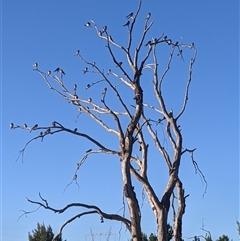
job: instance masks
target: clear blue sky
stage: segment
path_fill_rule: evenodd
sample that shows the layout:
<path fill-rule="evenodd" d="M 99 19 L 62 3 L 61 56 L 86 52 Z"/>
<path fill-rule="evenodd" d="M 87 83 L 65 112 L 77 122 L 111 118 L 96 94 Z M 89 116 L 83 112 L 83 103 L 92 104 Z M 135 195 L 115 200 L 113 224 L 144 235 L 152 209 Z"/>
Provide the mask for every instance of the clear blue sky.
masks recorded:
<path fill-rule="evenodd" d="M 10 131 L 9 123 L 13 122 L 20 125 L 26 123 L 30 126 L 36 124 L 47 125 L 56 120 L 71 128 L 77 127 L 92 135 L 103 136 L 104 132 L 90 125 L 86 118 L 82 117 L 75 123 L 77 113 L 74 107 L 49 90 L 41 78 L 31 67 L 36 61 L 42 71 L 53 70 L 60 65 L 66 72 L 65 80 L 71 87 L 76 82 L 82 89 L 82 97 L 88 97 L 84 87 L 94 79 L 91 75 L 83 75 L 82 70 L 85 66 L 73 54 L 78 48 L 89 61 L 95 61 L 104 69 L 114 68 L 109 58 L 104 55 L 104 42 L 97 38 L 93 31 L 84 27 L 84 23 L 92 19 L 100 26 L 106 25 L 114 40 L 126 43 L 126 29 L 121 27 L 126 21 L 125 16 L 137 8 L 138 1 L 113 1 L 109 0 L 101 1 L 94 0 L 82 1 L 13 1 L 3 0 L 2 5 L 2 122 L 1 130 L 2 136 L 2 195 L 1 220 L 3 241 L 26 240 L 28 232 L 35 228 L 38 222 L 52 225 L 55 234 L 63 222 L 73 214 L 82 210 L 70 211 L 62 216 L 41 209 L 17 221 L 23 210 L 32 211 L 37 207 L 26 201 L 25 197 L 37 200 L 39 191 L 54 207 L 61 208 L 69 202 L 87 202 L 98 205 L 109 212 L 117 212 L 122 206 L 121 193 L 121 179 L 118 160 L 103 156 L 89 159 L 80 171 L 78 179 L 80 190 L 73 184 L 63 193 L 65 186 L 71 181 L 77 162 L 87 149 L 95 147 L 82 139 L 65 134 L 56 135 L 45 139 L 43 143 L 36 141 L 30 144 L 24 156 L 24 163 L 15 161 L 19 151 L 33 135 L 21 130 Z M 207 194 L 202 198 L 204 187 L 199 176 L 194 174 L 194 169 L 188 157 L 184 156 L 182 170 L 180 174 L 183 179 L 186 193 L 191 195 L 188 199 L 184 219 L 183 236 L 205 235 L 201 230 L 203 218 L 205 229 L 210 230 L 214 240 L 224 233 L 234 240 L 238 239 L 236 223 L 239 218 L 239 17 L 239 1 L 214 0 L 210 1 L 175 0 L 171 1 L 144 0 L 136 33 L 139 34 L 146 14 L 151 11 L 154 24 L 149 37 L 158 36 L 164 31 L 170 37 L 176 41 L 182 37 L 186 43 L 194 42 L 198 51 L 186 114 L 180 121 L 185 146 L 197 149 L 195 157 L 208 182 Z M 66 227 L 62 237 L 70 241 L 91 240 L 87 235 L 92 227 L 93 233 L 104 233 L 109 230 L 118 237 L 120 224 L 108 221 L 101 225 L 98 215 L 78 220 Z M 145 199 L 142 211 L 143 215 L 142 224 L 145 233 L 156 232 L 155 222 Z M 162 193 L 161 175 L 153 171 L 150 180 L 154 183 L 158 194 Z M 115 140 L 106 136 L 104 143 L 110 146 Z M 121 233 L 123 241 L 128 237 L 124 228 Z"/>

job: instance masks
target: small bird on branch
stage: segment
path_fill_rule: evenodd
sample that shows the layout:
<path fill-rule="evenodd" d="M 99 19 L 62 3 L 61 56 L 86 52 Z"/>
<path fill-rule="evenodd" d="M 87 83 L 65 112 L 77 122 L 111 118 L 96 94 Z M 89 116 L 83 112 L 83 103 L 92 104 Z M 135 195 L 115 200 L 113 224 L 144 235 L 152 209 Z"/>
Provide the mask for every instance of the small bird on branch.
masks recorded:
<path fill-rule="evenodd" d="M 133 18 L 133 12 L 132 12 L 125 17 L 128 19 Z"/>

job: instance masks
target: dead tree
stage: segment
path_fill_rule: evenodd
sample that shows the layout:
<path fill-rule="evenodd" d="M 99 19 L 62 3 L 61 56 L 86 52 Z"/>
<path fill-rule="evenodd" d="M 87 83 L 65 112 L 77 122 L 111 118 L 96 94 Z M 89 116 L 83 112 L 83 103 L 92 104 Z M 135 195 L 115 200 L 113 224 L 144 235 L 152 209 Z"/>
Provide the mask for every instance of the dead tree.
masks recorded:
<path fill-rule="evenodd" d="M 93 73 L 101 79 L 86 85 L 86 89 L 79 90 L 75 83 L 72 91 L 63 81 L 64 69 L 58 68 L 54 71 L 43 72 L 36 62 L 33 66 L 34 70 L 41 75 L 47 86 L 65 100 L 78 108 L 79 114 L 84 113 L 108 133 L 117 136 L 120 145 L 114 150 L 103 145 L 102 141 L 76 129 L 71 130 L 55 120 L 50 126 L 40 126 L 36 124 L 34 127 L 22 126 L 11 123 L 11 129 L 21 128 L 35 133 L 39 131 L 41 132 L 30 140 L 20 152 L 19 156 L 23 155 L 26 148 L 31 142 L 38 139 L 43 140 L 51 135 L 66 132 L 86 139 L 95 145 L 95 150 L 89 149 L 83 156 L 77 167 L 73 180 L 77 180 L 77 172 L 89 155 L 103 153 L 118 156 L 121 164 L 123 194 L 129 213 L 129 218 L 116 214 L 105 213 L 100 207 L 81 203 L 71 203 L 60 209 L 56 209 L 50 206 L 47 201 L 39 193 L 40 201 L 27 200 L 31 202 L 56 213 L 61 213 L 73 207 L 83 207 L 88 210 L 72 217 L 63 224 L 57 236 L 61 234 L 64 227 L 77 218 L 90 214 L 98 214 L 102 223 L 106 219 L 116 220 L 123 223 L 129 231 L 134 241 L 142 241 L 141 212 L 138 199 L 132 182 L 135 178 L 142 186 L 152 210 L 155 213 L 158 241 L 167 241 L 167 225 L 170 207 L 172 208 L 174 241 L 182 241 L 182 220 L 185 210 L 187 196 L 184 191 L 183 184 L 179 175 L 179 171 L 182 157 L 185 153 L 189 153 L 195 168 L 204 178 L 193 157 L 194 149 L 183 148 L 183 138 L 178 121 L 184 113 L 187 106 L 190 85 L 192 80 L 192 74 L 197 52 L 193 43 L 187 44 L 182 41 L 174 41 L 162 33 L 150 40 L 148 38 L 149 32 L 153 24 L 150 12 L 146 17 L 143 24 L 143 30 L 137 45 L 132 44 L 134 37 L 133 32 L 141 7 L 142 0 L 140 0 L 137 11 L 128 15 L 125 26 L 128 40 L 127 45 L 123 46 L 117 42 L 117 38 L 111 36 L 107 26 L 100 28 L 92 19 L 84 25 L 91 31 L 95 31 L 97 36 L 106 46 L 107 52 L 117 68 L 104 71 L 101 66 L 94 62 L 89 62 L 78 49 L 75 54 L 87 67 L 83 71 L 84 77 Z M 192 56 L 189 61 L 186 78 L 181 80 L 185 86 L 182 101 L 182 107 L 178 110 L 171 110 L 171 106 L 167 105 L 164 96 L 163 86 L 173 64 L 175 58 L 179 64 L 184 61 L 184 52 Z M 149 145 L 146 141 L 150 136 L 159 154 L 158 161 L 164 161 L 168 170 L 168 180 L 164 191 L 161 196 L 157 195 L 148 178 L 148 164 L 152 162 L 149 156 Z M 101 96 L 100 100 L 92 99 L 83 99 L 79 97 L 81 91 L 87 91 L 100 83 L 105 85 L 104 89 L 99 90 Z M 148 88 L 152 88 L 157 105 L 148 104 L 148 96 L 144 95 L 143 79 L 148 82 Z M 170 53 L 165 67 L 159 64 L 157 52 L 161 48 L 167 48 Z M 155 129 L 160 125 L 173 149 L 170 151 L 165 148 L 165 142 Z M 123 88 L 131 90 L 134 104 L 128 103 Z M 101 116 L 107 116 L 115 122 L 116 128 L 109 127 Z M 122 51 L 127 58 L 124 63 L 117 58 L 116 51 Z M 115 101 L 119 103 L 118 108 L 112 105 L 113 101 L 108 99 L 108 93 L 115 94 Z M 144 71 L 151 71 L 152 79 L 144 79 Z M 139 145 L 140 156 L 134 153 L 134 145 Z M 122 117 L 128 120 L 127 125 L 122 123 Z M 52 86 L 52 81 L 57 82 L 57 87 Z"/>

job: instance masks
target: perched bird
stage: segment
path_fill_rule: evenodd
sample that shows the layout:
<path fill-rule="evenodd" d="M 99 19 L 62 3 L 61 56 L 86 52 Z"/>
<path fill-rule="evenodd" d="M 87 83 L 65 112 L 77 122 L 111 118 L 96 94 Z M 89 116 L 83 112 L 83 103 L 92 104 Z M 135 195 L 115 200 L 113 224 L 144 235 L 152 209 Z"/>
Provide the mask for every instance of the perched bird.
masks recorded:
<path fill-rule="evenodd" d="M 40 132 L 39 136 L 42 137 L 43 136 L 43 132 Z"/>
<path fill-rule="evenodd" d="M 32 128 L 31 130 L 36 130 L 38 128 L 38 124 L 35 124 Z"/>
<path fill-rule="evenodd" d="M 77 132 L 77 128 L 76 129 L 75 127 L 74 132 Z"/>
<path fill-rule="evenodd" d="M 163 39 L 165 42 L 167 40 L 167 36 L 164 36 Z"/>
<path fill-rule="evenodd" d="M 104 223 L 104 220 L 102 216 L 100 218 L 100 222 L 103 223 Z"/>
<path fill-rule="evenodd" d="M 119 62 L 116 67 L 118 67 L 122 65 L 122 62 Z"/>
<path fill-rule="evenodd" d="M 107 26 L 104 26 L 102 32 L 103 33 L 107 31 Z"/>
<path fill-rule="evenodd" d="M 90 88 L 91 86 L 92 85 L 88 84 L 87 83 L 86 90 Z"/>
<path fill-rule="evenodd" d="M 132 12 L 125 17 L 128 19 L 133 18 L 133 12 Z"/>
<path fill-rule="evenodd" d="M 144 45 L 146 46 L 151 45 L 151 41 L 150 40 Z"/>
<path fill-rule="evenodd" d="M 123 28 L 125 26 L 129 26 L 130 25 L 130 21 L 128 20 L 126 24 L 123 25 Z"/>
<path fill-rule="evenodd" d="M 74 55 L 75 56 L 79 56 L 80 52 L 80 50 L 77 50 Z"/>
<path fill-rule="evenodd" d="M 96 66 L 96 62 L 93 62 L 92 65 L 92 67 L 95 67 Z"/>
<path fill-rule="evenodd" d="M 76 173 L 73 177 L 73 180 L 76 180 L 77 179 L 77 175 Z"/>
<path fill-rule="evenodd" d="M 58 72 L 62 74 L 63 75 L 65 75 L 65 73 L 62 69 L 58 67 L 58 68 L 55 69 L 54 72 Z"/>
<path fill-rule="evenodd" d="M 110 34 L 108 37 L 108 39 L 110 42 L 114 42 Z"/>
<path fill-rule="evenodd" d="M 89 98 L 88 101 L 91 102 L 92 102 L 92 98 Z"/>
<path fill-rule="evenodd" d="M 108 76 L 111 72 L 111 69 L 109 69 L 107 73 Z"/>
<path fill-rule="evenodd" d="M 84 24 L 84 26 L 89 27 L 91 26 L 91 23 L 90 22 L 86 22 L 88 23 Z"/>
<path fill-rule="evenodd" d="M 151 13 L 148 13 L 146 17 L 146 20 L 149 20 L 151 16 Z"/>
<path fill-rule="evenodd" d="M 168 45 L 170 45 L 172 42 L 172 40 L 170 39 L 167 40 Z"/>
<path fill-rule="evenodd" d="M 74 91 L 78 90 L 77 89 L 77 84 L 74 84 Z"/>
<path fill-rule="evenodd" d="M 14 128 L 14 124 L 12 123 L 10 123 L 10 129 L 13 129 Z"/>
<path fill-rule="evenodd" d="M 45 134 L 49 134 L 51 130 L 49 127 L 45 132 Z"/>
<path fill-rule="evenodd" d="M 183 50 L 181 49 L 180 49 L 177 55 L 177 56 L 182 55 Z"/>
<path fill-rule="evenodd" d="M 189 45 L 190 49 L 194 48 L 194 43 L 191 43 L 190 47 Z"/>
<path fill-rule="evenodd" d="M 27 129 L 27 124 L 24 124 L 23 127 L 25 129 Z"/>
<path fill-rule="evenodd" d="M 101 36 L 102 36 L 102 31 L 98 31 L 98 35 Z"/>
<path fill-rule="evenodd" d="M 35 69 L 38 69 L 38 63 L 34 63 L 33 66 Z"/>
<path fill-rule="evenodd" d="M 73 97 L 75 98 L 73 99 L 78 99 L 78 95 L 75 94 Z"/>
<path fill-rule="evenodd" d="M 47 73 L 48 77 L 49 76 L 51 75 L 51 71 L 49 70 Z"/>
<path fill-rule="evenodd" d="M 88 67 L 87 67 L 83 70 L 83 74 L 86 74 L 88 71 Z"/>
<path fill-rule="evenodd" d="M 105 95 L 107 91 L 107 90 L 106 86 L 102 92 L 102 95 Z"/>
<path fill-rule="evenodd" d="M 55 127 L 56 126 L 56 122 L 54 120 L 52 123 L 52 127 Z"/>

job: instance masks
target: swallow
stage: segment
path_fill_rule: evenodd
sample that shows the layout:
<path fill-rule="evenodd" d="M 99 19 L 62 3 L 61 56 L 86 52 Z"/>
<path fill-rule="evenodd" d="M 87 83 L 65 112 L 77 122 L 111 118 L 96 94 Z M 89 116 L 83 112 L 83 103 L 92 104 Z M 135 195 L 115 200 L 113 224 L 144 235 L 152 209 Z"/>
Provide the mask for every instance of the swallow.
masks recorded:
<path fill-rule="evenodd" d="M 111 69 L 109 69 L 107 73 L 108 76 L 111 72 Z"/>
<path fill-rule="evenodd" d="M 34 63 L 33 65 L 34 69 L 38 69 L 38 63 Z"/>
<path fill-rule="evenodd" d="M 36 124 L 32 127 L 31 131 L 34 130 L 36 130 L 38 128 L 38 124 Z"/>
<path fill-rule="evenodd" d="M 23 127 L 25 129 L 27 129 L 27 124 L 24 124 Z"/>
<path fill-rule="evenodd" d="M 89 97 L 88 102 L 92 102 L 92 98 L 90 98 Z"/>
<path fill-rule="evenodd" d="M 157 38 L 152 38 L 152 44 L 157 44 L 158 40 Z"/>
<path fill-rule="evenodd" d="M 107 26 L 104 26 L 102 32 L 103 33 L 107 31 Z"/>
<path fill-rule="evenodd" d="M 170 39 L 167 40 L 168 45 L 170 45 L 172 42 L 172 40 Z"/>
<path fill-rule="evenodd" d="M 80 52 L 80 50 L 77 50 L 74 55 L 75 56 L 79 56 Z"/>
<path fill-rule="evenodd" d="M 49 127 L 45 132 L 45 134 L 49 134 L 51 130 Z"/>
<path fill-rule="evenodd" d="M 58 67 L 58 68 L 55 69 L 54 72 L 58 72 L 64 75 L 65 75 L 65 73 L 62 69 Z"/>
<path fill-rule="evenodd" d="M 146 46 L 151 45 L 151 41 L 150 40 L 144 45 Z"/>
<path fill-rule="evenodd" d="M 183 49 L 179 50 L 178 54 L 177 55 L 177 56 L 182 55 L 183 50 L 181 50 Z"/>
<path fill-rule="evenodd" d="M 76 173 L 73 177 L 73 180 L 76 180 L 77 179 L 77 175 Z"/>
<path fill-rule="evenodd" d="M 108 37 L 108 39 L 110 42 L 114 42 L 110 34 Z"/>
<path fill-rule="evenodd" d="M 133 18 L 133 12 L 132 12 L 125 17 L 128 19 Z"/>
<path fill-rule="evenodd" d="M 151 16 L 151 13 L 148 13 L 146 17 L 146 20 L 149 20 Z"/>
<path fill-rule="evenodd" d="M 41 138 L 43 136 L 43 132 L 40 132 L 39 135 Z"/>
<path fill-rule="evenodd" d="M 167 40 L 167 36 L 164 36 L 163 39 L 165 42 Z"/>
<path fill-rule="evenodd" d="M 65 75 L 65 73 L 62 68 L 61 70 L 60 68 L 59 72 L 63 75 Z"/>
<path fill-rule="evenodd" d="M 86 22 L 88 23 L 84 24 L 84 26 L 89 27 L 91 26 L 91 23 L 90 22 Z"/>
<path fill-rule="evenodd" d="M 47 73 L 48 77 L 49 76 L 51 75 L 51 71 L 49 70 Z"/>
<path fill-rule="evenodd" d="M 100 222 L 103 223 L 104 223 L 104 220 L 102 216 L 100 218 Z"/>
<path fill-rule="evenodd" d="M 83 74 L 86 74 L 88 71 L 88 67 L 87 67 L 83 70 Z"/>
<path fill-rule="evenodd" d="M 107 90 L 106 86 L 102 92 L 102 95 L 105 95 L 107 91 Z"/>
<path fill-rule="evenodd" d="M 98 35 L 101 36 L 102 36 L 102 31 L 98 31 Z"/>
<path fill-rule="evenodd" d="M 96 62 L 93 62 L 92 65 L 92 67 L 95 67 L 96 66 Z"/>
<path fill-rule="evenodd" d="M 14 124 L 12 122 L 10 125 L 10 129 L 13 129 L 14 128 Z"/>
<path fill-rule="evenodd" d="M 56 126 L 56 122 L 54 120 L 52 123 L 52 127 L 55 127 Z"/>
<path fill-rule="evenodd" d="M 123 25 L 123 27 L 128 26 L 130 25 L 130 21 L 128 20 L 126 24 Z"/>
<path fill-rule="evenodd" d="M 195 48 L 194 47 L 194 43 L 193 43 L 188 47 L 191 49 Z"/>
<path fill-rule="evenodd" d="M 86 90 L 90 88 L 91 86 L 92 85 L 88 84 L 87 83 Z"/>
<path fill-rule="evenodd" d="M 119 62 L 116 67 L 118 67 L 122 65 L 122 62 Z"/>
<path fill-rule="evenodd" d="M 75 127 L 74 132 L 77 132 L 77 128 L 76 129 Z"/>
<path fill-rule="evenodd" d="M 78 90 L 77 89 L 77 84 L 74 84 L 74 91 Z"/>
<path fill-rule="evenodd" d="M 74 94 L 76 95 L 73 96 L 75 100 L 78 99 L 78 95 Z"/>

